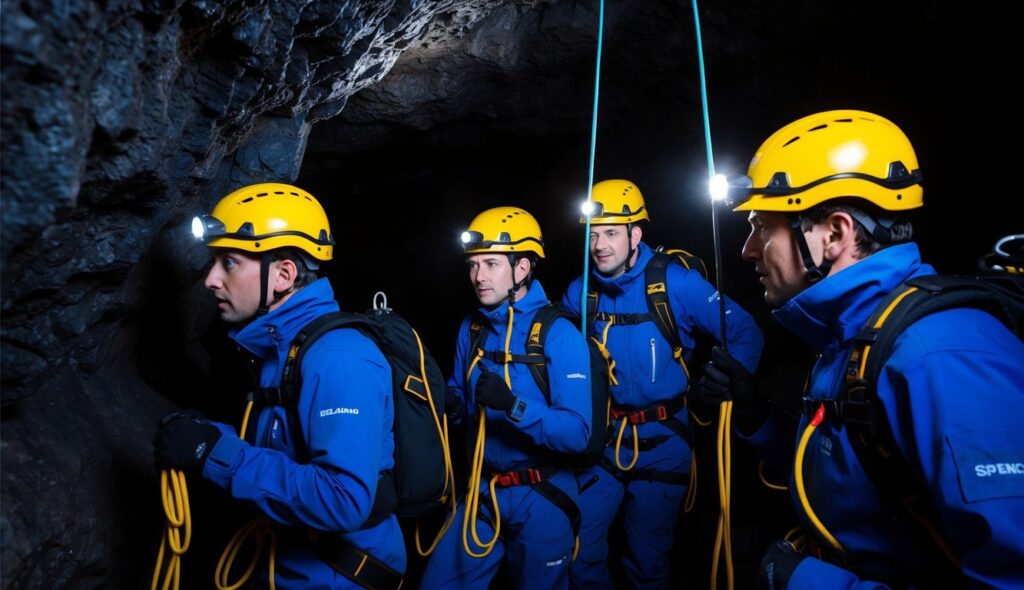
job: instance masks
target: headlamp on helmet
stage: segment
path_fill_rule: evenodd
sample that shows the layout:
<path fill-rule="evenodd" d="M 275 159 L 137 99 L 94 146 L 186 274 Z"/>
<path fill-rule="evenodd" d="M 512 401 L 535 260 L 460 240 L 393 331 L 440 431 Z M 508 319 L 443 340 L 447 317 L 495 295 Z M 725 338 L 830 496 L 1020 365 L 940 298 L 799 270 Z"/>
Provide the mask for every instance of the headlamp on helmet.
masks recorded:
<path fill-rule="evenodd" d="M 201 215 L 193 218 L 191 226 L 193 236 L 198 240 L 205 243 L 214 238 L 221 236 L 226 235 L 226 229 L 223 223 L 216 218 L 209 215 Z"/>

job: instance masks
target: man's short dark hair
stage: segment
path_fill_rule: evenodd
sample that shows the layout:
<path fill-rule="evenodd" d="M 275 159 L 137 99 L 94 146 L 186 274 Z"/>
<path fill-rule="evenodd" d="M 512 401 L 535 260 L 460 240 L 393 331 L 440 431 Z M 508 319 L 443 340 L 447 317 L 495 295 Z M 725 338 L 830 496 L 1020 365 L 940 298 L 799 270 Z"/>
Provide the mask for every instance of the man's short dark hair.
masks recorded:
<path fill-rule="evenodd" d="M 286 247 L 273 250 L 269 252 L 271 261 L 289 260 L 293 261 L 297 269 L 296 277 L 292 289 L 294 291 L 300 289 L 317 280 L 318 276 L 318 271 L 311 269 L 307 264 L 308 255 L 304 254 L 299 248 Z"/>
<path fill-rule="evenodd" d="M 855 219 L 857 249 L 860 254 L 866 256 L 893 245 L 909 242 L 912 238 L 913 232 L 912 225 L 910 221 L 889 211 L 885 211 L 866 201 L 859 199 L 839 199 L 828 201 L 811 208 L 801 214 L 801 227 L 802 231 L 809 231 L 814 225 L 824 222 L 832 213 L 843 212 L 848 214 Z M 886 242 L 876 238 L 860 221 L 856 221 L 858 217 L 868 217 L 875 220 L 892 220 L 892 224 L 889 228 L 890 240 Z"/>

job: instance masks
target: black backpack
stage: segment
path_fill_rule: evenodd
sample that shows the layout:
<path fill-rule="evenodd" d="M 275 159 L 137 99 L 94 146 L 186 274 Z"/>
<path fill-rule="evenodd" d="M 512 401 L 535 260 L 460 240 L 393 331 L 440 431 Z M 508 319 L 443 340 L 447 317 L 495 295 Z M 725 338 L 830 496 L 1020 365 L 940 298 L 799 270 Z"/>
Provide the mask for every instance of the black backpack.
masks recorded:
<path fill-rule="evenodd" d="M 356 329 L 374 342 L 389 363 L 392 374 L 394 405 L 394 469 L 384 474 L 378 485 L 373 508 L 365 526 L 370 526 L 382 521 L 392 513 L 405 517 L 423 515 L 445 504 L 452 491 L 447 484 L 450 480 L 447 437 L 442 427 L 446 384 L 438 365 L 422 343 L 417 333 L 403 318 L 386 307 L 386 299 L 380 304 L 376 301 L 383 293 L 375 295 L 375 308 L 364 313 L 336 312 L 321 316 L 304 327 L 293 340 L 282 378 L 280 389 L 264 388 L 256 392 L 264 403 L 274 403 L 287 409 L 292 432 L 299 432 L 296 403 L 301 387 L 300 367 L 304 355 L 319 338 L 331 331 L 344 328 Z M 305 440 L 300 436 L 294 436 L 299 445 Z M 308 450 L 300 448 L 300 456 L 308 454 Z"/>
<path fill-rule="evenodd" d="M 616 321 L 627 323 L 640 323 L 649 319 L 654 322 L 661 334 L 673 349 L 673 354 L 682 367 L 690 381 L 695 380 L 687 364 L 701 366 L 703 358 L 695 358 L 695 351 L 684 350 L 678 334 L 678 328 L 668 295 L 666 279 L 667 268 L 670 263 L 678 263 L 687 269 L 699 272 L 703 278 L 707 280 L 707 268 L 699 257 L 681 249 L 665 249 L 659 246 L 645 269 L 646 300 L 648 307 L 648 314 L 615 314 Z M 599 291 L 588 289 L 586 309 L 587 327 L 592 327 L 597 319 L 608 320 L 607 314 L 597 312 L 598 307 Z M 698 348 L 710 348 L 702 346 Z"/>
<path fill-rule="evenodd" d="M 877 394 L 878 379 L 893 350 L 896 340 L 911 324 L 932 313 L 955 308 L 976 308 L 995 316 L 1020 338 L 1024 338 L 1024 277 L 1007 275 L 971 276 L 936 275 L 909 279 L 891 292 L 875 309 L 855 339 L 845 374 L 845 390 L 836 401 L 804 398 L 804 413 L 813 413 L 821 403 L 825 404 L 826 414 L 841 421 L 846 425 L 852 446 L 867 475 L 884 496 L 893 500 L 909 529 L 917 532 L 926 548 L 930 544 L 940 550 L 954 565 L 956 561 L 937 523 L 931 522 L 932 508 L 930 494 L 917 478 L 895 441 L 886 413 Z"/>
<path fill-rule="evenodd" d="M 596 342 L 591 338 L 587 338 L 590 359 L 591 411 L 591 434 L 586 449 L 580 453 L 564 455 L 564 464 L 572 468 L 583 469 L 597 464 L 603 455 L 607 439 L 609 388 L 609 362 L 602 354 Z M 511 354 L 511 362 L 527 364 L 537 386 L 550 405 L 550 390 L 544 350 L 544 344 L 551 325 L 560 318 L 575 324 L 573 316 L 557 305 L 547 305 L 536 312 L 529 330 L 524 355 Z M 482 348 L 484 338 L 483 325 L 479 319 L 470 324 L 470 350 L 475 351 Z M 484 351 L 484 357 L 498 364 L 504 363 L 504 353 L 500 351 Z"/>

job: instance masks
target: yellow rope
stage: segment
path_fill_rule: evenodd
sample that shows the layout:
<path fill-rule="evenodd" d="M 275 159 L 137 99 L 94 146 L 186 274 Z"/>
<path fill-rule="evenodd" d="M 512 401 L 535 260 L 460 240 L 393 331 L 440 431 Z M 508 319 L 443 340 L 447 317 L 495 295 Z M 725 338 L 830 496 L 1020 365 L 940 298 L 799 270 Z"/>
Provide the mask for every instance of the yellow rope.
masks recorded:
<path fill-rule="evenodd" d="M 495 519 L 493 537 L 485 543 L 479 538 L 476 526 L 478 517 L 479 499 L 479 491 L 484 463 L 486 427 L 486 409 L 478 404 L 478 420 L 477 437 L 470 469 L 469 487 L 467 491 L 465 513 L 462 532 L 462 538 L 465 551 L 472 557 L 481 558 L 490 554 L 499 539 L 500 533 L 501 517 L 496 495 L 497 474 L 491 478 L 489 488 Z M 503 377 L 507 386 L 511 389 L 511 382 L 509 369 L 511 336 L 513 327 L 514 308 L 510 299 L 508 307 L 508 316 L 504 346 Z M 465 381 L 469 383 L 472 371 L 484 353 L 483 349 L 478 349 L 468 368 Z M 469 543 L 469 535 L 483 550 L 479 553 L 473 551 Z"/>
<path fill-rule="evenodd" d="M 697 493 L 698 478 L 697 467 L 697 454 L 691 447 L 691 463 L 689 479 L 689 486 L 684 503 L 684 512 L 689 513 L 693 508 L 695 504 Z"/>
<path fill-rule="evenodd" d="M 166 558 L 166 569 L 163 579 L 162 590 L 178 589 L 180 582 L 181 558 L 188 549 L 191 539 L 191 518 L 185 476 L 183 472 L 173 469 L 163 469 L 160 474 L 161 498 L 166 520 L 151 581 L 151 590 L 157 590 Z"/>
<path fill-rule="evenodd" d="M 638 461 L 639 455 L 639 442 L 638 433 L 636 425 L 630 425 L 632 430 L 633 452 L 631 461 L 625 466 L 621 463 L 620 456 L 622 439 L 628 421 L 625 415 L 621 421 L 616 440 L 615 450 L 614 454 L 615 464 L 617 468 L 623 471 L 628 471 L 632 469 Z"/>
<path fill-rule="evenodd" d="M 764 472 L 765 468 L 765 462 L 760 460 L 758 468 L 758 474 L 761 482 L 768 488 L 773 490 L 784 491 L 788 491 L 788 486 L 784 485 L 775 484 L 768 481 L 766 477 Z"/>
<path fill-rule="evenodd" d="M 794 467 L 796 491 L 802 506 L 810 521 L 821 535 L 834 549 L 845 553 L 844 549 L 835 537 L 829 532 L 813 510 L 806 495 L 803 477 L 803 461 L 808 444 L 817 427 L 824 420 L 824 406 L 821 405 L 805 429 L 798 444 Z"/>
<path fill-rule="evenodd" d="M 267 517 L 258 517 L 239 528 L 222 552 L 215 571 L 215 585 L 218 590 L 236 590 L 247 582 L 256 568 L 263 553 L 263 549 L 269 539 L 268 562 L 269 586 L 271 590 L 275 590 L 276 535 Z M 238 554 L 245 543 L 252 535 L 255 539 L 256 545 L 249 564 L 239 581 L 230 583 L 230 570 Z M 247 404 L 244 414 L 239 436 L 245 438 L 250 417 L 254 403 L 251 399 Z M 298 347 L 293 346 L 288 358 L 293 358 Z"/>
<path fill-rule="evenodd" d="M 429 556 L 433 552 L 440 540 L 450 527 L 457 513 L 457 505 L 454 492 L 455 482 L 454 472 L 451 461 L 448 433 L 447 416 L 442 414 L 439 418 L 434 403 L 425 368 L 425 355 L 423 346 L 419 335 L 413 330 L 419 351 L 419 362 L 420 375 L 425 387 L 427 402 L 439 434 L 443 450 L 445 466 L 445 485 L 442 491 L 442 499 L 447 498 L 450 508 L 450 515 L 442 526 L 429 547 L 425 551 L 422 547 L 420 536 L 420 518 L 416 522 L 414 535 L 416 552 L 423 557 Z"/>
<path fill-rule="evenodd" d="M 255 570 L 263 553 L 264 547 L 269 542 L 268 554 L 269 586 L 271 590 L 275 590 L 276 535 L 267 517 L 257 517 L 241 527 L 230 540 L 218 561 L 215 573 L 215 582 L 217 590 L 237 590 L 247 583 Z M 235 583 L 230 582 L 230 571 L 236 558 L 245 544 L 252 537 L 255 545 L 250 562 L 241 576 Z"/>
<path fill-rule="evenodd" d="M 719 422 L 717 436 L 717 455 L 720 507 L 720 511 L 716 533 L 712 562 L 710 586 L 712 590 L 717 588 L 718 568 L 721 555 L 724 551 L 727 583 L 727 589 L 732 590 L 734 583 L 731 537 L 731 516 L 730 512 L 731 490 L 731 427 L 732 401 L 725 401 L 720 405 Z"/>

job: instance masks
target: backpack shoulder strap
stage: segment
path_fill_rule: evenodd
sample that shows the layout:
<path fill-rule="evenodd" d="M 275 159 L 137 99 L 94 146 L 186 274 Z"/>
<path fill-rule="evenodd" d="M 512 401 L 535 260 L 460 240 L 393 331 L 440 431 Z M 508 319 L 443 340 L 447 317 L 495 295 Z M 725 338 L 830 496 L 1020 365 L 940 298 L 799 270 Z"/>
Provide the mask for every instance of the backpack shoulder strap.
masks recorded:
<path fill-rule="evenodd" d="M 930 495 L 909 465 L 896 442 L 886 413 L 877 394 L 878 379 L 893 350 L 896 340 L 910 325 L 930 314 L 953 308 L 976 308 L 994 315 L 1019 336 L 1024 314 L 1024 278 L 1007 282 L 971 277 L 937 275 L 908 280 L 890 293 L 876 308 L 855 340 L 847 365 L 845 377 L 845 395 L 836 410 L 848 428 L 851 444 L 867 475 L 885 496 L 894 500 L 911 526 L 941 550 L 954 565 L 957 561 L 938 526 L 930 520 L 932 508 Z"/>
<path fill-rule="evenodd" d="M 677 326 L 668 296 L 666 278 L 668 265 L 673 261 L 674 257 L 664 253 L 656 251 L 645 269 L 646 297 L 649 310 L 660 332 L 673 349 L 679 349 L 681 345 L 677 330 Z"/>
<path fill-rule="evenodd" d="M 364 333 L 372 328 L 371 324 L 357 314 L 338 311 L 326 314 L 317 318 L 302 328 L 292 341 L 282 374 L 278 404 L 285 408 L 287 414 L 291 432 L 300 457 L 308 457 L 309 452 L 305 445 L 305 440 L 301 432 L 301 427 L 297 414 L 297 403 L 301 388 L 301 364 L 305 355 L 315 342 L 328 332 L 345 327 L 360 328 Z"/>
<path fill-rule="evenodd" d="M 700 257 L 686 250 L 680 249 L 667 249 L 659 248 L 657 252 L 661 252 L 673 258 L 688 270 L 692 270 L 698 272 L 706 281 L 708 278 L 708 274 L 706 266 Z"/>
<path fill-rule="evenodd" d="M 550 304 L 538 310 L 534 317 L 528 334 L 525 348 L 527 356 L 537 355 L 541 359 L 545 359 L 544 351 L 547 335 L 552 325 L 557 319 L 562 318 L 572 322 L 572 316 L 558 304 Z M 538 387 L 544 396 L 546 401 L 550 404 L 550 387 L 547 370 L 546 363 L 542 362 L 528 364 L 529 369 Z"/>

